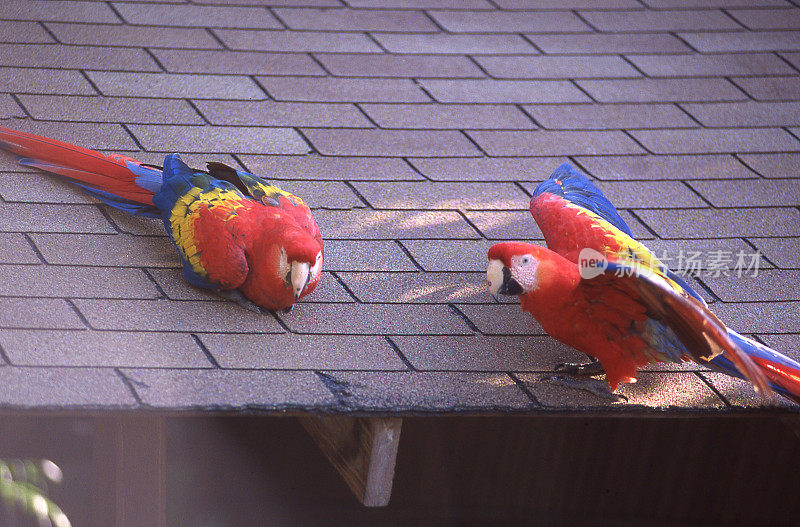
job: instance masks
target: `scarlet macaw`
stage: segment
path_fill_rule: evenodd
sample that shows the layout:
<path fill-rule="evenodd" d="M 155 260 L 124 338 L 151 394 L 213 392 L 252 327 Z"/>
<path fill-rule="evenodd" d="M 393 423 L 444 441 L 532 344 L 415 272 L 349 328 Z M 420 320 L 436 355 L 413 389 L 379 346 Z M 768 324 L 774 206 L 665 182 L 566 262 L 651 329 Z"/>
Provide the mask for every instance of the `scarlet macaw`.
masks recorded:
<path fill-rule="evenodd" d="M 301 199 L 274 186 L 254 175 L 219 163 L 207 163 L 207 171 L 190 169 L 176 153 L 166 156 L 163 167 L 148 165 L 127 156 L 112 154 L 108 155 L 44 137 L 0 127 L 0 147 L 20 156 L 21 164 L 61 176 L 73 182 L 106 204 L 136 215 L 161 219 L 180 256 L 186 280 L 198 287 L 214 290 L 251 309 L 259 306 L 269 310 L 288 309 L 298 300 L 314 290 L 320 278 L 324 255 L 323 243 L 320 232 L 310 210 Z"/>
<path fill-rule="evenodd" d="M 643 245 L 633 239 L 631 231 L 614 207 L 587 177 L 566 162 L 534 190 L 529 209 L 545 237 L 547 248 L 528 243 L 506 242 L 493 245 L 488 254 L 487 277 L 491 294 L 519 295 L 522 308 L 531 313 L 551 336 L 596 359 L 588 365 L 564 365 L 561 369 L 573 373 L 600 373 L 604 369 L 609 387 L 613 390 L 622 382 L 635 382 L 638 368 L 653 362 L 679 362 L 691 359 L 714 370 L 750 380 L 759 393 L 769 394 L 774 390 L 800 403 L 800 364 L 773 350 L 726 327 L 708 308 L 704 300 L 682 279 L 670 270 Z M 595 262 L 579 262 L 588 252 L 596 257 Z"/>

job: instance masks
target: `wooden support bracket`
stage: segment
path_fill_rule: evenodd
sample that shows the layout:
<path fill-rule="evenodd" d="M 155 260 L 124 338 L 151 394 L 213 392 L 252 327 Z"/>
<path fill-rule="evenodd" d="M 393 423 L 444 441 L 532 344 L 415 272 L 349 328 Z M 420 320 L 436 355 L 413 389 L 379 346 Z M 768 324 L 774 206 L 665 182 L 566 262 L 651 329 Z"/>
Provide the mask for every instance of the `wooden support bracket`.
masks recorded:
<path fill-rule="evenodd" d="M 360 502 L 367 507 L 380 507 L 388 505 L 390 499 L 402 423 L 402 418 L 380 417 L 368 418 L 332 416 L 299 417 L 301 423 L 318 445 L 322 451 Z"/>
<path fill-rule="evenodd" d="M 125 414 L 121 415 L 97 418 L 94 439 L 94 461 L 95 487 L 93 495 L 95 521 L 97 526 L 110 527 L 166 527 L 166 458 L 165 421 L 163 416 L 148 414 Z"/>

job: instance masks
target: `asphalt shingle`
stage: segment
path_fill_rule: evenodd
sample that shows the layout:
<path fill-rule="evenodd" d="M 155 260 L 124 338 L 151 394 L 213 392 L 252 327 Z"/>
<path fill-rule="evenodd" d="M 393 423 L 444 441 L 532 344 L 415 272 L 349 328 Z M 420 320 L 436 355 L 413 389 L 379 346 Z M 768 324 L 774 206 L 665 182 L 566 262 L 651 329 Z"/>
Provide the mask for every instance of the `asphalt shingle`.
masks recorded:
<path fill-rule="evenodd" d="M 548 379 L 557 363 L 585 361 L 584 355 L 552 340 L 512 296 L 493 302 L 486 289 L 487 250 L 499 240 L 545 241 L 528 210 L 530 193 L 561 164 L 568 161 L 594 178 L 638 237 L 703 295 L 723 321 L 797 357 L 800 230 L 800 138 L 799 9 L 784 0 L 245 0 L 152 1 L 8 0 L 0 5 L 0 125 L 158 164 L 175 150 L 196 168 L 213 159 L 260 175 L 309 203 L 327 244 L 320 286 L 287 314 L 255 313 L 183 279 L 180 260 L 160 220 L 130 216 L 53 177 L 43 176 L 3 154 L 0 160 L 0 327 L 0 407 L 135 408 L 228 412 L 480 412 L 741 412 L 761 405 L 748 386 L 693 365 L 656 365 L 619 390 L 630 402 L 613 403 Z M 759 258 L 759 276 L 736 276 L 738 256 Z"/>

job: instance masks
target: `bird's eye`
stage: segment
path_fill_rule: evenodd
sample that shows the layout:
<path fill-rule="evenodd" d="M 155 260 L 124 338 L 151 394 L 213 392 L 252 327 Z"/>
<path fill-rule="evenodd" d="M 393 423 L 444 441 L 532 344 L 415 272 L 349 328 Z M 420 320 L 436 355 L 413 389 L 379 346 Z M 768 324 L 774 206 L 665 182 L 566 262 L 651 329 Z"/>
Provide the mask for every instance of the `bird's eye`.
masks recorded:
<path fill-rule="evenodd" d="M 527 255 L 526 255 L 522 257 L 520 261 L 521 266 L 525 266 L 529 265 L 531 261 L 531 257 Z"/>

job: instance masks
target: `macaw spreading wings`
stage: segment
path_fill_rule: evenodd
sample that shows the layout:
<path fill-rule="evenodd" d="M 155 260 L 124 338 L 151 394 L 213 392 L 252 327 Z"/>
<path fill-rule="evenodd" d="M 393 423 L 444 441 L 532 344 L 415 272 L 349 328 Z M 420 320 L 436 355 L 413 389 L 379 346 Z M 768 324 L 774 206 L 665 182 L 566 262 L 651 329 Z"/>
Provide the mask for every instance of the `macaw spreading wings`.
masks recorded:
<path fill-rule="evenodd" d="M 19 163 L 67 178 L 106 204 L 132 214 L 161 219 L 180 256 L 184 277 L 195 286 L 230 294 L 238 291 L 252 303 L 270 310 L 290 308 L 296 300 L 312 292 L 319 281 L 324 255 L 323 241 L 311 211 L 300 198 L 283 191 L 252 174 L 218 163 L 209 163 L 206 171 L 191 169 L 175 154 L 167 155 L 163 167 L 148 165 L 127 156 L 112 154 L 108 155 L 52 139 L 0 127 L 0 147 L 21 157 Z"/>
<path fill-rule="evenodd" d="M 767 394 L 774 390 L 800 403 L 800 364 L 770 348 L 728 329 L 709 309 L 702 297 L 643 245 L 633 239 L 631 231 L 614 207 L 591 181 L 568 164 L 564 164 L 534 190 L 530 210 L 545 237 L 547 248 L 522 243 L 501 243 L 490 248 L 488 277 L 493 293 L 519 294 L 523 308 L 532 313 L 552 336 L 599 360 L 606 372 L 609 384 L 614 390 L 619 382 L 635 381 L 637 368 L 653 362 L 679 362 L 692 359 L 714 370 L 750 380 L 758 392 Z M 603 266 L 582 271 L 578 265 L 583 251 L 588 250 L 604 259 Z"/>

